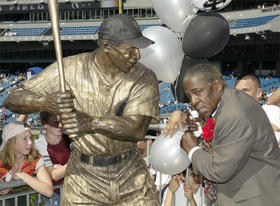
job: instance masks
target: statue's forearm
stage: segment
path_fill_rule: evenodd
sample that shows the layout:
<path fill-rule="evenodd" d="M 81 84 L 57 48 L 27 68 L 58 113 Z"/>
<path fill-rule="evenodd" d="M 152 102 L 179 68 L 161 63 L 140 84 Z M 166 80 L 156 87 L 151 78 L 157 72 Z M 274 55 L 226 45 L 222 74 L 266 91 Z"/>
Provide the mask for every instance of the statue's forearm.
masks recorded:
<path fill-rule="evenodd" d="M 5 99 L 3 103 L 4 107 L 5 107 L 13 112 L 18 113 L 25 114 L 38 112 L 43 111 L 45 99 L 45 97 L 37 95 L 34 93 L 30 91 L 22 89 L 19 89 L 12 91 L 10 95 Z"/>
<path fill-rule="evenodd" d="M 144 137 L 149 124 L 150 124 L 151 119 L 152 118 L 143 116 L 123 117 L 115 116 L 107 117 L 109 116 L 105 117 L 96 117 L 91 121 L 92 129 L 101 133 L 105 133 L 103 134 L 108 135 L 113 139 L 116 139 L 124 141 L 129 141 L 136 142 L 140 140 Z"/>

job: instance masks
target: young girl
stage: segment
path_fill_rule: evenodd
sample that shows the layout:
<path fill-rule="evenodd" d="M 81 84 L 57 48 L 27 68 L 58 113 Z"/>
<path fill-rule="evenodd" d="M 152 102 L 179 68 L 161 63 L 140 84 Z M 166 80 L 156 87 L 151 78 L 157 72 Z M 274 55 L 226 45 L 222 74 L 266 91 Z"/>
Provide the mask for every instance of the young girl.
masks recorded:
<path fill-rule="evenodd" d="M 43 195 L 49 197 L 53 196 L 53 188 L 51 179 L 44 165 L 44 161 L 35 149 L 33 145 L 30 128 L 26 127 L 24 123 L 19 121 L 14 121 L 5 126 L 3 130 L 2 137 L 2 143 L 0 147 L 0 178 L 1 182 L 5 182 L 10 181 L 16 179 L 21 179 L 34 190 Z M 7 194 L 10 189 L 0 191 L 1 194 Z M 36 173 L 36 177 L 32 176 Z"/>

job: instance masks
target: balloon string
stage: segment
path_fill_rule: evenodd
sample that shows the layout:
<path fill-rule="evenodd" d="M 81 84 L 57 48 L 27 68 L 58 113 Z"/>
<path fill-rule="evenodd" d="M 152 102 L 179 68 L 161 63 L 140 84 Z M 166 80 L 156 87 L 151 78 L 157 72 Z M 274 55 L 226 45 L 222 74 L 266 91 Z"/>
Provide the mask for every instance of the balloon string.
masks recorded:
<path fill-rule="evenodd" d="M 189 187 L 189 168 L 187 168 L 185 178 L 187 187 L 188 185 Z M 189 201 L 187 197 L 186 200 L 186 205 L 189 206 Z"/>
<path fill-rule="evenodd" d="M 160 203 L 162 200 L 161 195 L 162 197 L 162 174 L 161 172 L 159 173 L 160 175 L 159 188 L 160 186 L 159 194 L 159 199 Z"/>
<path fill-rule="evenodd" d="M 182 23 L 181 25 L 183 26 L 189 18 L 189 16 L 186 16 L 186 18 Z"/>
<path fill-rule="evenodd" d="M 175 81 L 175 86 L 174 84 L 175 90 L 174 88 L 175 98 L 178 103 L 177 91 L 178 81 L 181 69 L 183 63 L 183 59 L 181 65 L 181 66 Z"/>

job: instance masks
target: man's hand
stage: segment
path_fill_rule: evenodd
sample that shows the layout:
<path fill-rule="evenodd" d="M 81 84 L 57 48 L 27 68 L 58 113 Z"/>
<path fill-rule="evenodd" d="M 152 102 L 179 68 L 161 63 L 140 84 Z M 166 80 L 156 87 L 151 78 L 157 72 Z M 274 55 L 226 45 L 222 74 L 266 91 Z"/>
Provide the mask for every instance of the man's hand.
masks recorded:
<path fill-rule="evenodd" d="M 93 117 L 92 117 L 87 114 L 79 111 L 76 111 L 72 112 L 63 114 L 60 116 L 63 126 L 64 131 L 71 139 L 76 138 L 84 134 L 89 133 L 92 129 L 91 121 L 93 120 Z"/>
<path fill-rule="evenodd" d="M 190 201 L 194 199 L 193 194 L 193 192 L 191 186 L 188 186 L 184 185 L 184 196 L 187 197 L 188 200 Z"/>
<path fill-rule="evenodd" d="M 182 184 L 184 180 L 184 178 L 181 172 L 180 174 L 173 176 L 169 183 L 168 189 L 173 193 L 175 193 L 179 187 L 181 182 Z"/>
<path fill-rule="evenodd" d="M 180 146 L 181 144 L 181 146 L 187 153 L 188 154 L 193 147 L 198 146 L 198 141 L 196 137 L 195 138 L 192 132 L 186 132 L 182 137 L 181 142 Z"/>
<path fill-rule="evenodd" d="M 43 108 L 44 111 L 54 114 L 63 114 L 73 112 L 75 109 L 73 101 L 74 97 L 72 91 L 68 90 L 65 92 L 56 92 L 46 96 Z"/>
<path fill-rule="evenodd" d="M 175 128 L 181 128 L 179 129 L 184 130 L 183 125 L 182 127 L 182 122 L 184 121 L 187 116 L 185 115 L 183 111 L 181 111 L 177 110 L 179 111 L 174 111 L 171 115 L 169 119 L 168 123 L 165 128 L 164 127 L 163 133 L 165 136 L 169 134 L 170 134 L 171 137 Z"/>
<path fill-rule="evenodd" d="M 186 119 L 186 123 L 188 126 L 188 132 L 193 132 L 198 130 L 198 124 L 196 119 L 192 119 L 188 118 Z"/>
<path fill-rule="evenodd" d="M 182 111 L 174 111 L 171 115 L 169 119 L 168 123 L 165 128 L 164 127 L 163 133 L 165 136 L 169 134 L 171 137 L 175 128 L 179 128 L 183 131 L 187 130 L 184 127 L 183 129 L 183 124 L 187 125 L 188 127 L 188 131 L 193 132 L 193 131 L 197 131 L 198 129 L 197 121 L 200 119 L 196 118 L 192 118 L 191 114 L 187 111 L 186 112 L 186 113 Z"/>

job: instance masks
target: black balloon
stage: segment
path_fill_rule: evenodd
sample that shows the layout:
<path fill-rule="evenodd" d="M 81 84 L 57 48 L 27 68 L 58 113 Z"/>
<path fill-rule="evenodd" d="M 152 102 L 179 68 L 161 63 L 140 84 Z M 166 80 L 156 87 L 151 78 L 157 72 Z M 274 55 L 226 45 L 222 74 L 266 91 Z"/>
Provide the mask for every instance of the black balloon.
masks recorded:
<path fill-rule="evenodd" d="M 186 98 L 183 86 L 183 79 L 187 70 L 193 66 L 194 66 L 201 63 L 208 63 L 208 60 L 204 59 L 192 59 L 186 56 L 185 55 L 180 69 L 180 73 L 177 81 L 175 85 L 176 85 L 174 91 L 176 99 L 179 103 L 184 103 L 188 102 L 188 99 Z"/>
<path fill-rule="evenodd" d="M 219 52 L 224 48 L 228 41 L 230 34 L 229 25 L 226 19 L 221 15 L 212 11 L 207 12 L 203 12 L 196 15 L 191 21 L 185 31 L 183 38 L 183 50 L 186 55 L 192 58 L 196 59 L 200 59 L 207 58 L 213 56 Z"/>

